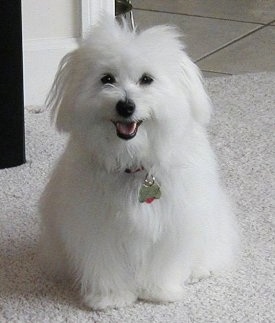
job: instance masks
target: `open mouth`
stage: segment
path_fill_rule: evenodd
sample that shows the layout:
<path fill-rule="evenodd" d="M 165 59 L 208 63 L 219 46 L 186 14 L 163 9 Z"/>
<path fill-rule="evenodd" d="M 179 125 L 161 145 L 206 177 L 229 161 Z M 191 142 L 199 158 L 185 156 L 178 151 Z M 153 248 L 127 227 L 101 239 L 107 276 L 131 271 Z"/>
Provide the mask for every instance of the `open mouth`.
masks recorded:
<path fill-rule="evenodd" d="M 117 136 L 125 140 L 129 140 L 134 138 L 136 135 L 139 127 L 142 122 L 143 121 L 134 122 L 124 121 L 126 122 L 120 121 L 112 121 L 116 128 Z"/>

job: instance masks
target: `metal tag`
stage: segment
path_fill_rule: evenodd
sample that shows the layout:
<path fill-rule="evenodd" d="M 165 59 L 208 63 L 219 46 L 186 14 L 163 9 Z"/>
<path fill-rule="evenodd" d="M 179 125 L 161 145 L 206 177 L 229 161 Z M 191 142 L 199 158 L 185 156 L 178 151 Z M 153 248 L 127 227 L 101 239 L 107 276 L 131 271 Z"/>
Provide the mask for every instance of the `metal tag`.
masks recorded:
<path fill-rule="evenodd" d="M 161 196 L 161 192 L 159 184 L 154 180 L 156 179 L 152 176 L 149 178 L 148 179 L 148 174 L 147 176 L 139 191 L 139 202 L 144 203 L 142 202 L 151 203 L 156 199 L 159 199 Z"/>

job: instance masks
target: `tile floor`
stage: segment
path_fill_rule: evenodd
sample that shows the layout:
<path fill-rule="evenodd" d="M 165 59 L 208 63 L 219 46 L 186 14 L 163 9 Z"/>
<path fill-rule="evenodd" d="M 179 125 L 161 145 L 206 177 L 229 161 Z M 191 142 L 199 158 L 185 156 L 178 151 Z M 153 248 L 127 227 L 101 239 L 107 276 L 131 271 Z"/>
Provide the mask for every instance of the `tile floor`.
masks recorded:
<path fill-rule="evenodd" d="M 275 71 L 275 0 L 160 0 L 132 0 L 133 10 L 136 24 L 142 28 L 152 25 L 168 23 L 176 25 L 183 30 L 188 53 L 199 66 L 205 75 L 210 76 L 230 75 L 250 72 Z"/>

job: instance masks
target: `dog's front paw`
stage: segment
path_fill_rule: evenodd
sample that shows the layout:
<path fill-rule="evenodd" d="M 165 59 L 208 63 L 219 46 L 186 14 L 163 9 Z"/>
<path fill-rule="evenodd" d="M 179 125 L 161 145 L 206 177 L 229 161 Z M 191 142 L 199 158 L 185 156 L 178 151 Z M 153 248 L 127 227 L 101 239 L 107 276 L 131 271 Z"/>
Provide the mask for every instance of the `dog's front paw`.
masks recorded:
<path fill-rule="evenodd" d="M 206 268 L 202 267 L 198 267 L 198 268 L 193 269 L 189 277 L 186 282 L 188 284 L 193 284 L 198 283 L 198 282 L 211 276 L 211 272 Z"/>
<path fill-rule="evenodd" d="M 112 293 L 108 294 L 109 295 L 93 294 L 93 293 L 85 295 L 83 299 L 84 304 L 88 307 L 94 310 L 103 310 L 109 308 L 115 308 L 124 307 L 132 304 L 136 301 L 137 297 L 132 293 L 128 291 L 123 291 L 125 292 L 120 292 L 116 294 Z"/>
<path fill-rule="evenodd" d="M 161 303 L 166 302 L 174 302 L 182 300 L 184 295 L 184 291 L 183 288 L 179 285 L 172 285 L 170 286 L 151 286 L 147 288 L 142 290 L 139 297 L 141 299 L 153 302 Z"/>

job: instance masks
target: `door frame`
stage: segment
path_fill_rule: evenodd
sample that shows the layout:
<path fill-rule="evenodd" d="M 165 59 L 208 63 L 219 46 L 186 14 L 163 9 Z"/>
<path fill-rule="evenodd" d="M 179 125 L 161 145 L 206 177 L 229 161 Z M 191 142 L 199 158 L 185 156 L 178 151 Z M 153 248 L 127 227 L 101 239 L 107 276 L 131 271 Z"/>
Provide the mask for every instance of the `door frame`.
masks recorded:
<path fill-rule="evenodd" d="M 109 15 L 114 17 L 115 15 L 115 0 L 81 0 L 81 36 L 84 37 L 88 31 L 91 25 L 95 24 L 98 20 L 103 11 L 104 12 L 105 12 Z"/>

